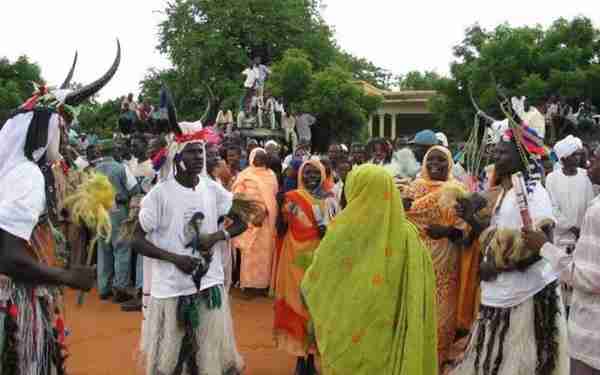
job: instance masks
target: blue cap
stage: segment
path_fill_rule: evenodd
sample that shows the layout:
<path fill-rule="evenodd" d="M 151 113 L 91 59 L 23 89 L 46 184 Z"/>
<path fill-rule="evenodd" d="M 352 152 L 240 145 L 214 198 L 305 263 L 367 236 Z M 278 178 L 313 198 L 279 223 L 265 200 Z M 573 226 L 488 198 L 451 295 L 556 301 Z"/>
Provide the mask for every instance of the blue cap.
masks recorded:
<path fill-rule="evenodd" d="M 421 131 L 416 134 L 414 139 L 413 139 L 412 143 L 420 145 L 425 145 L 430 146 L 439 144 L 439 141 L 436 135 L 432 130 L 427 129 Z"/>

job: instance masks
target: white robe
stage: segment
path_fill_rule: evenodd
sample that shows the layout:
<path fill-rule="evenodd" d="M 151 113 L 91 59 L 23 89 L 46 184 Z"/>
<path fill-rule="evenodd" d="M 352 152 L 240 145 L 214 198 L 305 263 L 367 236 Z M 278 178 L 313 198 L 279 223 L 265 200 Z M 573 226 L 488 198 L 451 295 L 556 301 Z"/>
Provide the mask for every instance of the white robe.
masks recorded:
<path fill-rule="evenodd" d="M 546 182 L 546 188 L 550 196 L 552 203 L 554 215 L 556 219 L 556 225 L 554 233 L 554 243 L 558 246 L 562 248 L 575 243 L 575 235 L 568 230 L 573 227 L 581 228 L 586 211 L 594 197 L 594 192 L 592 184 L 585 170 L 579 169 L 575 176 L 568 176 L 563 173 L 562 169 L 558 169 L 548 175 Z"/>

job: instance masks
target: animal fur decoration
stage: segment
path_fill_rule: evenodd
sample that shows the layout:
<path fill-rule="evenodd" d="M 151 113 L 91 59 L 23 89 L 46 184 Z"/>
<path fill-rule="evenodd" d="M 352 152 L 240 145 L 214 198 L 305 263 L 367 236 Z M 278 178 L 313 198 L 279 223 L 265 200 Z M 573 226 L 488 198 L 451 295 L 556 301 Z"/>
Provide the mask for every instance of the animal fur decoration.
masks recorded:
<path fill-rule="evenodd" d="M 68 211 L 72 221 L 79 225 L 84 224 L 95 232 L 95 236 L 90 246 L 92 247 L 99 238 L 110 239 L 112 230 L 109 212 L 114 205 L 116 193 L 113 187 L 109 180 L 106 176 L 95 172 L 83 174 L 82 183 L 73 194 L 67 197 L 65 201 L 65 207 Z"/>
<path fill-rule="evenodd" d="M 460 184 L 451 182 L 444 185 L 441 191 L 439 200 L 438 202 L 440 206 L 447 209 L 451 209 L 455 207 L 459 199 L 463 199 L 468 198 L 470 194 L 464 186 Z"/>
<path fill-rule="evenodd" d="M 264 208 L 258 202 L 251 199 L 246 195 L 241 193 L 235 193 L 234 198 L 231 210 L 232 213 L 239 216 L 243 222 L 248 223 L 252 223 L 254 226 L 261 227 L 266 217 L 266 212 Z"/>
<path fill-rule="evenodd" d="M 516 269 L 520 263 L 532 258 L 537 255 L 536 251 L 525 247 L 525 243 L 519 230 L 508 229 L 502 228 L 490 227 L 480 235 L 480 240 L 483 257 L 483 262 L 488 264 L 497 272 L 507 271 Z M 539 230 L 553 222 L 546 220 L 540 222 L 535 225 L 535 230 Z"/>

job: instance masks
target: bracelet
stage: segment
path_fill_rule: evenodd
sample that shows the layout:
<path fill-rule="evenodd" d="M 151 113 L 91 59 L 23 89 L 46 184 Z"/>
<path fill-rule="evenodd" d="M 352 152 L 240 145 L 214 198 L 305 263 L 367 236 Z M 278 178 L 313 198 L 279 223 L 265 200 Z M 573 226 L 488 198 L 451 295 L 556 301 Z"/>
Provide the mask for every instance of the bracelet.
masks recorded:
<path fill-rule="evenodd" d="M 223 235 L 224 233 L 225 241 L 229 241 L 231 240 L 231 236 L 229 232 L 225 229 L 222 229 Z"/>

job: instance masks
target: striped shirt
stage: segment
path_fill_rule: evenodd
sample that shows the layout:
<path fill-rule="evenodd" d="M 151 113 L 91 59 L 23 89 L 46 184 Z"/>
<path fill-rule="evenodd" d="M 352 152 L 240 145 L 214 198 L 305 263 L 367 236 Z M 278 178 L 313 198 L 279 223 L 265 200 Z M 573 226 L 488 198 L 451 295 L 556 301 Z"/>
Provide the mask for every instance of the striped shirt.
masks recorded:
<path fill-rule="evenodd" d="M 541 255 L 551 263 L 557 271 L 566 276 L 565 280 L 573 287 L 573 295 L 568 325 L 569 337 L 570 356 L 596 369 L 600 369 L 600 198 L 596 198 L 586 213 L 581 231 L 581 236 L 572 255 L 567 255 L 564 250 L 547 242 L 542 248 Z"/>

